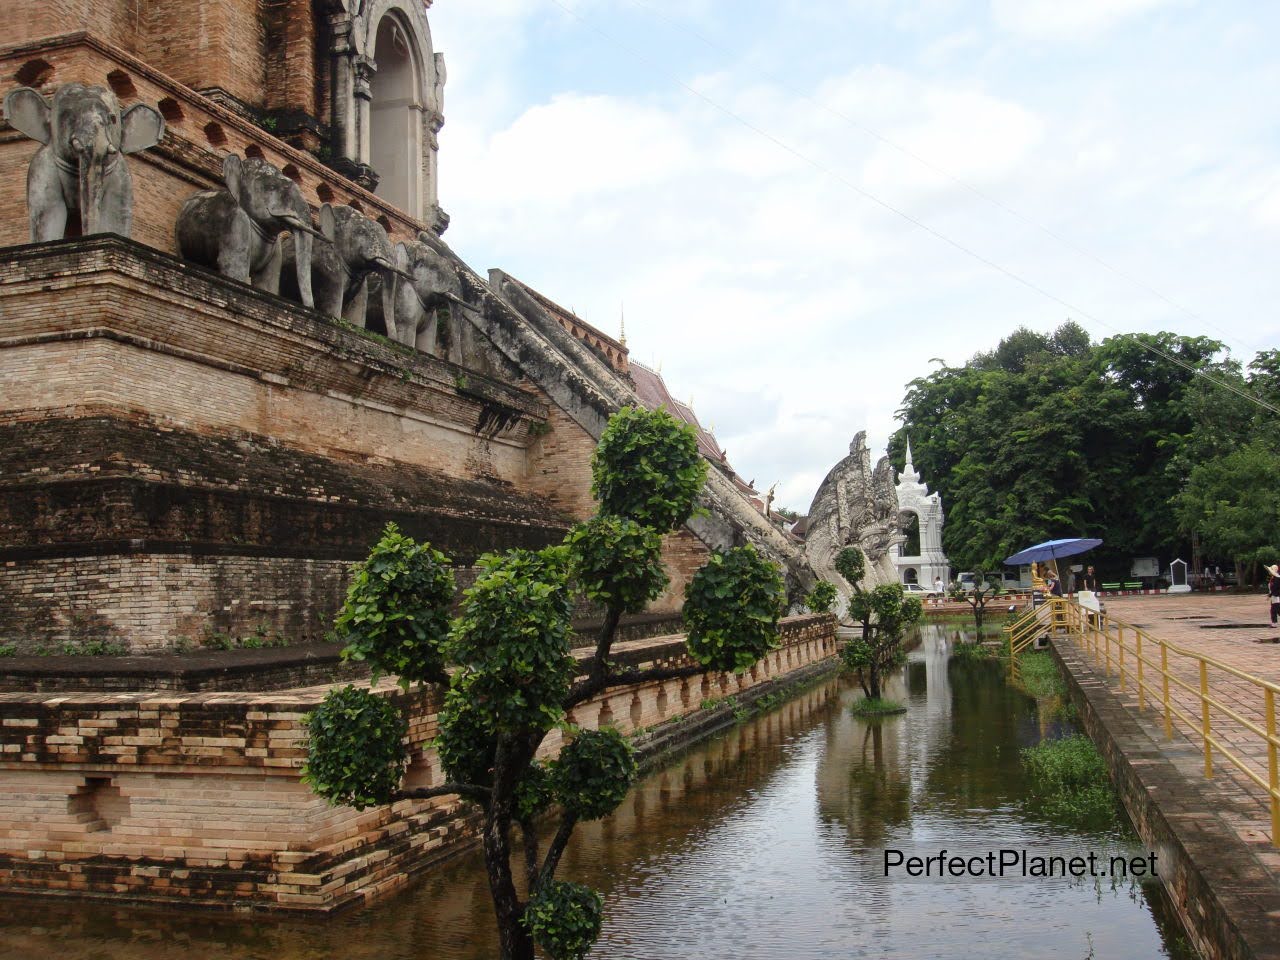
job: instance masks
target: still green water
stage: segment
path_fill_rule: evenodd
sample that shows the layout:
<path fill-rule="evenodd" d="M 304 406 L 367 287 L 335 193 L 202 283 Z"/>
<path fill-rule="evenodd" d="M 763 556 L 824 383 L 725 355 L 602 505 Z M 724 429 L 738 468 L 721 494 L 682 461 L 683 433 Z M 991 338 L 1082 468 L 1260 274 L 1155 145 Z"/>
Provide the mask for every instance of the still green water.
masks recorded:
<path fill-rule="evenodd" d="M 886 694 L 910 706 L 904 715 L 873 721 L 856 719 L 848 708 L 862 693 L 847 679 L 832 678 L 763 715 L 691 749 L 642 780 L 611 819 L 580 827 L 558 876 L 591 884 L 606 895 L 606 924 L 592 957 L 632 960 L 903 958 L 1190 958 L 1161 886 L 1088 880 L 932 881 L 883 878 L 885 848 L 995 850 L 1055 843 L 1055 853 L 1137 851 L 1137 841 L 1122 823 L 1083 831 L 1048 822 L 1029 802 L 1018 749 L 1072 730 L 1007 683 L 998 664 L 951 657 L 958 634 L 953 627 L 927 626 L 905 669 Z M 497 955 L 486 882 L 480 858 L 470 854 L 371 909 L 320 922 L 237 919 L 200 913 L 148 912 L 91 904 L 7 902 L 0 914 L 0 957 L 111 960 L 343 958 L 347 960 L 487 960 Z"/>

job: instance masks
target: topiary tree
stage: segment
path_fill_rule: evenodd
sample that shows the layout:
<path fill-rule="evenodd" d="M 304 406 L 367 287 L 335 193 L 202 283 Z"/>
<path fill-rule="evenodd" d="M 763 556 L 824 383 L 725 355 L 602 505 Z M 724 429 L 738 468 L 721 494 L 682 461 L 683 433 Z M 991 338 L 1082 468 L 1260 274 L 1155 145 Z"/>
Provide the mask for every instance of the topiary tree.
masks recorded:
<path fill-rule="evenodd" d="M 853 590 L 849 603 L 849 617 L 861 624 L 861 636 L 849 639 L 841 654 L 847 666 L 858 671 L 860 683 L 868 700 L 880 700 L 882 691 L 881 681 L 884 674 L 905 662 L 905 653 L 902 648 L 907 628 L 922 619 L 923 607 L 918 598 L 905 596 L 901 585 L 896 583 L 878 586 L 869 591 L 863 589 L 861 582 L 865 575 L 865 559 L 859 548 L 847 547 L 838 554 L 835 563 L 836 569 L 849 583 Z"/>
<path fill-rule="evenodd" d="M 805 604 L 809 610 L 815 613 L 826 613 L 830 611 L 837 598 L 837 588 L 829 582 L 824 580 L 818 580 L 805 599 Z"/>
<path fill-rule="evenodd" d="M 1003 586 L 999 574 L 979 571 L 975 575 L 972 591 L 967 591 L 959 584 L 953 584 L 950 593 L 951 598 L 966 601 L 971 607 L 975 622 L 976 642 L 981 640 L 981 632 L 985 616 L 985 606 L 1003 591 Z"/>
<path fill-rule="evenodd" d="M 644 669 L 620 667 L 608 660 L 619 622 L 660 595 L 669 583 L 661 563 L 661 538 L 689 519 L 708 470 L 691 428 L 663 412 L 624 408 L 609 421 L 592 461 L 593 491 L 600 501 L 599 514 L 574 528 L 559 547 L 484 555 L 475 584 L 464 592 L 459 615 L 448 621 L 453 585 L 444 556 L 389 529 L 357 572 L 337 624 L 348 638 L 347 656 L 368 661 L 376 672 L 397 673 L 402 683 L 447 683 L 435 746 L 447 781 L 436 787 L 406 790 L 401 783 L 407 755 L 407 723 L 391 698 L 351 686 L 331 692 L 310 716 L 305 782 L 332 803 L 364 807 L 453 794 L 478 805 L 484 813 L 483 844 L 503 960 L 532 960 L 536 943 L 554 960 L 578 960 L 590 949 L 601 929 L 602 898 L 595 891 L 554 877 L 576 824 L 610 815 L 637 777 L 629 741 L 615 730 L 582 731 L 565 724 L 566 712 L 613 686 L 692 676 L 709 669 L 743 671 L 778 644 L 778 623 L 785 600 L 778 569 L 748 546 L 715 554 L 687 585 L 684 609 L 691 665 Z M 577 594 L 603 607 L 603 626 L 585 663 L 574 657 L 570 621 Z M 554 761 L 535 759 L 547 734 L 558 727 L 568 740 Z M 541 828 L 552 808 L 558 808 L 558 823 L 544 850 Z M 512 834 L 522 833 L 523 863 L 512 865 Z"/>

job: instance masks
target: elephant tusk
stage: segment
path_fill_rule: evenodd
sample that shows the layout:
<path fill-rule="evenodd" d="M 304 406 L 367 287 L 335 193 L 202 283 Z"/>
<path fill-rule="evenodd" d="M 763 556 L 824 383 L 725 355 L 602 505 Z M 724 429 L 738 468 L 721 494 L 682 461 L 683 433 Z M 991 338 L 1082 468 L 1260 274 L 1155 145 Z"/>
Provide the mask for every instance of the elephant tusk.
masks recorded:
<path fill-rule="evenodd" d="M 416 279 L 413 275 L 407 272 L 401 270 L 389 261 L 384 258 L 374 258 L 371 262 L 381 269 L 394 274 L 412 283 Z"/>
<path fill-rule="evenodd" d="M 328 243 L 333 242 L 321 232 L 298 216 L 292 213 L 272 213 L 275 217 L 293 228 L 309 234 L 316 238 Z"/>

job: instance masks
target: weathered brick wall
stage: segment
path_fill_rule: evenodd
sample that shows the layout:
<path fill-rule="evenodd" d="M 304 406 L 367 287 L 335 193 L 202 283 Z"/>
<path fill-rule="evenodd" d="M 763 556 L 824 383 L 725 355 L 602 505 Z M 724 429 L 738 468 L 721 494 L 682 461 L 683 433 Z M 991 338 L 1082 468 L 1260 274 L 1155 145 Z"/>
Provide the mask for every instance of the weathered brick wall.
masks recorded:
<path fill-rule="evenodd" d="M 0 37 L 7 43 L 21 43 L 78 31 L 90 30 L 104 39 L 135 53 L 142 36 L 139 26 L 141 18 L 140 7 L 146 0 L 49 0 L 28 4 L 9 1 L 0 5 Z"/>
<path fill-rule="evenodd" d="M 136 655 L 198 644 L 222 634 L 240 639 L 258 634 L 297 643 L 319 641 L 330 628 L 348 585 L 351 561 L 290 558 L 143 554 L 7 562 L 0 577 L 0 643 L 12 644 L 19 653 L 60 650 L 65 643 L 74 647 L 91 642 L 117 643 Z"/>
<path fill-rule="evenodd" d="M 316 56 L 318 39 L 317 20 L 313 12 L 313 0 L 289 0 L 270 5 L 267 10 L 268 21 L 267 64 L 265 91 L 265 106 L 279 110 L 301 110 L 313 118 L 323 120 L 318 96 L 317 75 L 325 72 L 323 62 L 318 69 Z"/>
<path fill-rule="evenodd" d="M 328 807 L 297 780 L 305 751 L 304 714 L 323 698 L 326 687 L 262 694 L 0 694 L 0 793 L 10 799 L 0 809 L 0 889 L 9 892 L 49 893 L 79 892 L 141 900 L 230 905 L 250 901 L 275 908 L 325 910 L 381 895 L 403 884 L 412 872 L 442 856 L 475 829 L 454 800 L 400 803 L 389 809 L 363 811 Z M 626 733 L 699 710 L 704 700 L 736 693 L 834 655 L 835 619 L 811 615 L 783 621 L 783 647 L 741 677 L 717 674 L 615 690 L 574 710 L 572 719 L 588 728 L 611 723 Z M 441 781 L 439 760 L 423 744 L 435 734 L 439 692 L 431 688 L 402 693 L 388 680 L 377 689 L 404 704 L 410 718 L 410 785 L 430 785 Z M 637 665 L 685 662 L 679 637 L 620 645 L 616 659 Z"/>
<path fill-rule="evenodd" d="M 426 355 L 389 346 L 216 276 L 119 240 L 95 238 L 9 251 L 0 268 L 0 449 L 0 632 L 28 648 L 77 640 L 112 640 L 142 652 L 215 631 L 244 637 L 261 625 L 296 642 L 321 633 L 342 599 L 349 563 L 363 557 L 387 520 L 439 546 L 465 566 L 481 552 L 513 546 L 537 547 L 561 539 L 569 518 L 540 497 L 520 489 L 527 470 L 529 424 L 543 419 L 547 407 L 534 395 Z"/>
<path fill-rule="evenodd" d="M 563 410 L 551 403 L 547 432 L 537 439 L 530 453 L 527 481 L 529 490 L 547 498 L 575 519 L 585 520 L 595 513 L 597 505 L 591 494 L 591 460 L 597 442 Z"/>
<path fill-rule="evenodd" d="M 146 43 L 140 54 L 147 63 L 193 89 L 219 89 L 252 106 L 263 106 L 266 71 L 266 31 L 262 0 L 151 0 L 146 4 L 145 25 Z"/>
<path fill-rule="evenodd" d="M 0 264 L 0 322 L 5 342 L 0 358 L 6 390 L 0 396 L 0 414 L 29 418 L 92 408 L 143 413 L 197 431 L 259 433 L 298 449 L 336 456 L 410 462 L 458 476 L 485 477 L 508 483 L 524 481 L 530 423 L 543 419 L 546 407 L 531 394 L 422 353 L 381 342 L 212 273 L 110 238 L 101 237 L 10 252 Z"/>

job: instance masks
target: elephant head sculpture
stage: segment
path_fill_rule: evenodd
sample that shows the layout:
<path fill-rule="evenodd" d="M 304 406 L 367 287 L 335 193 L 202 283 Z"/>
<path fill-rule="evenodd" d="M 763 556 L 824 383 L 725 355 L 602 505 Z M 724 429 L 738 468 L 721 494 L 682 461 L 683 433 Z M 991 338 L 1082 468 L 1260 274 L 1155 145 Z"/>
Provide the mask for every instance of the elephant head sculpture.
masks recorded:
<path fill-rule="evenodd" d="M 279 293 L 283 251 L 278 235 L 288 230 L 294 239 L 294 265 L 300 302 L 309 307 L 314 305 L 311 278 L 314 236 L 323 236 L 311 224 L 310 209 L 298 185 L 266 160 L 255 158 L 244 160 L 233 154 L 223 158 L 224 189 L 200 192 L 187 200 L 179 212 L 176 228 L 179 250 L 184 258 L 217 269 L 224 275 L 272 293 Z"/>
<path fill-rule="evenodd" d="M 55 90 L 51 102 L 34 89 L 24 87 L 10 92 L 4 99 L 4 115 L 14 128 L 43 144 L 31 160 L 28 172 L 28 195 L 31 241 L 60 240 L 66 233 L 69 211 L 78 210 L 82 235 L 107 232 L 130 236 L 132 224 L 132 182 L 124 156 L 155 146 L 164 134 L 164 121 L 157 109 L 139 103 L 122 112 L 114 94 L 102 87 L 67 82 Z"/>
<path fill-rule="evenodd" d="M 377 275 L 381 281 L 382 307 L 388 330 L 395 329 L 394 279 L 400 274 L 393 260 L 394 253 L 386 232 L 382 226 L 351 207 L 324 204 L 319 212 L 320 231 L 328 242 L 316 245 L 312 258 L 311 281 L 316 309 L 329 316 L 342 319 L 361 327 L 365 326 L 370 274 Z M 288 265 L 297 263 L 301 253 L 293 237 L 285 241 L 285 275 L 289 273 Z"/>
<path fill-rule="evenodd" d="M 437 341 L 437 325 L 442 311 L 450 309 L 454 304 L 465 305 L 457 268 L 444 250 L 424 237 L 420 240 L 395 244 L 395 263 L 400 275 L 396 277 L 394 324 L 386 324 L 388 337 L 434 354 Z"/>

